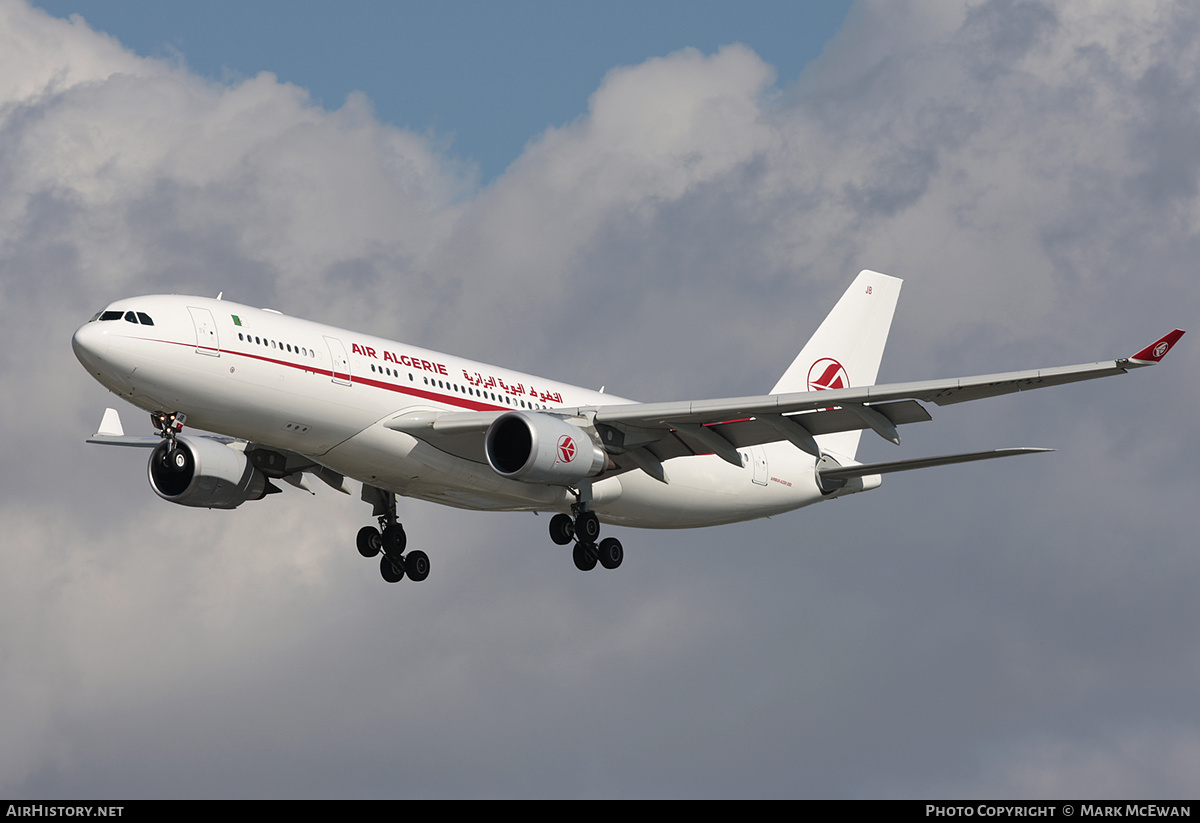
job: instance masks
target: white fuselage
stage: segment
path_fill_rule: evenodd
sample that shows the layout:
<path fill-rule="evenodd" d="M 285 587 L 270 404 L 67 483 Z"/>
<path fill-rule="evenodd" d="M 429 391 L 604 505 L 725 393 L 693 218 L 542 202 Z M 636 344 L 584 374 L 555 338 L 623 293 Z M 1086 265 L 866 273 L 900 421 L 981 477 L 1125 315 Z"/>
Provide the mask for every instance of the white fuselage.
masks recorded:
<path fill-rule="evenodd" d="M 567 511 L 575 498 L 567 487 L 502 478 L 487 464 L 452 455 L 406 433 L 386 428 L 384 423 L 407 411 L 545 410 L 627 404 L 629 400 L 408 345 L 221 300 L 161 295 L 120 300 L 74 333 L 75 354 L 95 378 L 113 392 L 146 411 L 185 412 L 189 426 L 301 454 L 341 474 L 402 495 L 469 509 Z M 785 441 L 742 449 L 742 468 L 710 454 L 668 460 L 666 484 L 638 470 L 595 479 L 592 508 L 606 522 L 646 528 L 688 528 L 752 519 L 795 509 L 824 499 L 816 483 L 814 458 Z"/>

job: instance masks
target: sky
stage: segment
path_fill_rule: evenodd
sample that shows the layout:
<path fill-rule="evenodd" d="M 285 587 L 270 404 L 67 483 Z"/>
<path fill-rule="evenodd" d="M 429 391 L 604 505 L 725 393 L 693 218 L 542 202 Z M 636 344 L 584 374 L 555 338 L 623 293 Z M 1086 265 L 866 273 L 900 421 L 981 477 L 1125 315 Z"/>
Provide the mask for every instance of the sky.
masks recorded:
<path fill-rule="evenodd" d="M 840 26 L 849 8 L 849 0 L 759 0 L 743 5 L 704 0 L 651 3 L 622 0 L 591 4 L 520 0 L 499 3 L 468 0 L 370 2 L 209 0 L 195 5 L 158 3 L 151 0 L 47 0 L 36 5 L 61 18 L 80 13 L 92 27 L 111 35 L 135 53 L 173 61 L 208 79 L 231 83 L 266 72 L 305 91 L 316 105 L 338 109 L 350 93 L 365 93 L 378 120 L 421 133 L 485 183 L 495 179 L 544 129 L 569 123 L 586 112 L 587 99 L 609 70 L 691 47 L 707 53 L 732 42 L 750 43 L 784 80 L 794 80 Z"/>
<path fill-rule="evenodd" d="M 746 395 L 769 389 L 858 270 L 872 268 L 906 280 L 879 379 L 890 383 L 1127 357 L 1172 328 L 1195 329 L 1200 297 L 1193 269 L 1200 243 L 1200 11 L 1173 3 L 1025 2 L 797 4 L 398 4 L 210 4 L 168 13 L 152 4 L 0 2 L 0 298 L 12 344 L 0 354 L 5 469 L 0 480 L 0 795 L 11 797 L 1193 797 L 1200 773 L 1197 525 L 1197 354 L 1188 334 L 1162 365 L 1121 377 L 931 410 L 934 421 L 902 429 L 900 447 L 865 435 L 859 458 L 874 461 L 1011 446 L 1052 446 L 1054 454 L 892 475 L 875 491 L 768 520 L 683 533 L 616 529 L 627 555 L 619 571 L 581 574 L 547 536 L 545 516 L 470 513 L 402 499 L 408 543 L 430 553 L 431 578 L 388 586 L 353 547 L 370 510 L 353 496 L 291 490 L 225 513 L 173 507 L 147 488 L 142 453 L 84 445 L 112 398 L 73 360 L 70 333 L 117 297 L 166 292 L 215 295 L 650 401 Z M 143 433 L 143 414 L 123 406 L 127 431 Z"/>

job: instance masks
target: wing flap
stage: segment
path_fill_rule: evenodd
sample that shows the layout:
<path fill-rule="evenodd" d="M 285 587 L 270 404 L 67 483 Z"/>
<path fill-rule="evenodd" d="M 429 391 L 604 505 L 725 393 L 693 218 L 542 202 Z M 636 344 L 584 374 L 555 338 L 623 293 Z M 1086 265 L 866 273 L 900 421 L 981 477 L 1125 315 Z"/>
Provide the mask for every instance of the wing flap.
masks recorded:
<path fill-rule="evenodd" d="M 846 431 L 863 430 L 870 427 L 861 415 L 849 408 L 838 407 L 781 416 L 784 421 L 798 424 L 812 436 L 816 436 Z M 785 439 L 777 427 L 768 422 L 769 414 L 762 417 L 710 424 L 706 427 L 716 430 L 738 448 L 753 446 Z M 907 400 L 891 403 L 874 405 L 866 407 L 881 414 L 894 425 L 901 425 L 932 420 L 929 414 L 918 402 Z"/>

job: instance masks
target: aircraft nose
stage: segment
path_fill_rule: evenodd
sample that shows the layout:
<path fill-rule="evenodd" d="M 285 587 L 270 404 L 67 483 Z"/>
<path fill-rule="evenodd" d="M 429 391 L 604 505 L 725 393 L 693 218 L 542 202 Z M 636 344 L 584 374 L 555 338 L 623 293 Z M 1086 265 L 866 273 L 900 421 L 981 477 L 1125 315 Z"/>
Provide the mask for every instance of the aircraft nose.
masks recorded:
<path fill-rule="evenodd" d="M 89 372 L 95 373 L 99 369 L 108 346 L 108 335 L 98 322 L 89 322 L 78 328 L 72 338 L 72 347 L 77 358 Z"/>

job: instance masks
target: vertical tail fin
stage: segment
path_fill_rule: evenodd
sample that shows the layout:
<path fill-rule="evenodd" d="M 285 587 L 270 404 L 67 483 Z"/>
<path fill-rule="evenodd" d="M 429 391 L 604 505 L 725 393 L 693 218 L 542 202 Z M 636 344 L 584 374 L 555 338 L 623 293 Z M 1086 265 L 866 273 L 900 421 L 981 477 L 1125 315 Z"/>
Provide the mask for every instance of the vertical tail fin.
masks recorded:
<path fill-rule="evenodd" d="M 901 279 L 864 269 L 856 278 L 772 390 L 772 394 L 874 385 L 902 283 Z M 828 451 L 841 458 L 854 459 L 862 431 L 851 431 L 818 436 L 816 440 L 823 451 Z"/>

